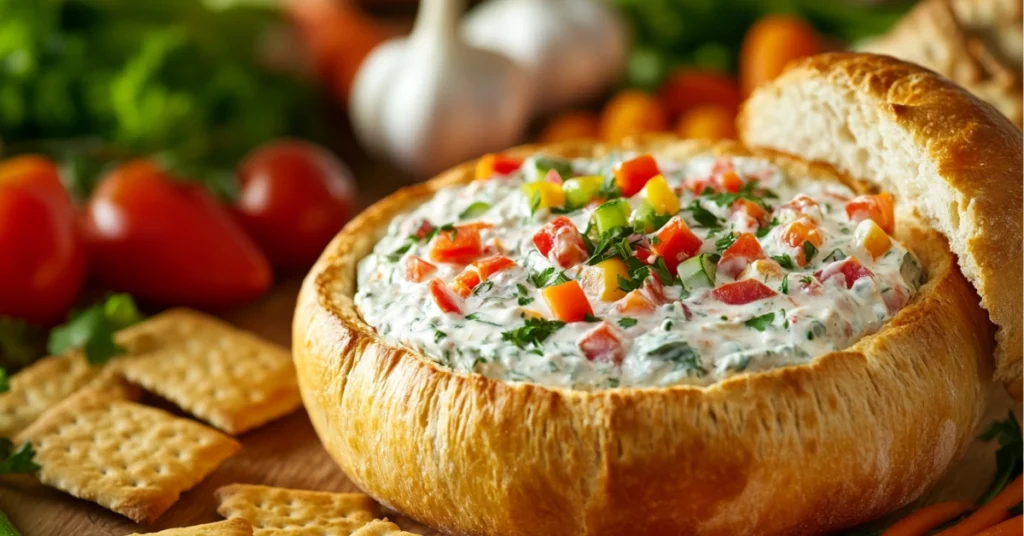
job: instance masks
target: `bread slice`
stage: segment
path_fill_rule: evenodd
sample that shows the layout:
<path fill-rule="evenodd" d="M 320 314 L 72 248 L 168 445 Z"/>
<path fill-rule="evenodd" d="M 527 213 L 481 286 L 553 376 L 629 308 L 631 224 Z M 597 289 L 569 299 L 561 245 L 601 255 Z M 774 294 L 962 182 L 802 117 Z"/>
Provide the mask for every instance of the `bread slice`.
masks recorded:
<path fill-rule="evenodd" d="M 976 289 L 991 321 L 997 326 L 996 375 L 1017 399 L 1021 398 L 1022 316 L 1022 134 L 1002 114 L 950 81 L 911 64 L 884 56 L 837 53 L 816 56 L 792 64 L 778 79 L 756 91 L 744 105 L 738 123 L 741 139 L 749 146 L 767 148 L 830 164 L 855 178 L 868 180 L 898 195 L 900 210 L 917 212 L 946 237 L 962 271 Z"/>

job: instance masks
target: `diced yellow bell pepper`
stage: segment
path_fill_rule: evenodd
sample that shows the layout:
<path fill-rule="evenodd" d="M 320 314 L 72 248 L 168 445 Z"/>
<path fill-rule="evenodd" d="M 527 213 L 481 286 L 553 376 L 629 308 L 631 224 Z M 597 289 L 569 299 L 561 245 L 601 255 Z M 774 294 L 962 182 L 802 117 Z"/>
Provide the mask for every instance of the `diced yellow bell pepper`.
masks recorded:
<path fill-rule="evenodd" d="M 869 219 L 865 219 L 857 227 L 855 234 L 866 251 L 875 259 L 883 255 L 890 250 L 892 244 L 889 236 L 877 223 Z"/>
<path fill-rule="evenodd" d="M 587 268 L 583 276 L 582 285 L 589 294 L 596 294 L 603 302 L 611 302 L 623 298 L 626 294 L 619 286 L 618 280 L 619 276 L 629 280 L 627 265 L 619 258 L 610 258 Z"/>
<path fill-rule="evenodd" d="M 561 185 L 548 181 L 543 180 L 539 181 L 523 184 L 522 189 L 524 194 L 531 209 L 548 208 L 556 207 L 560 208 L 565 205 L 565 194 Z"/>
<path fill-rule="evenodd" d="M 662 175 L 657 175 L 649 180 L 643 187 L 643 192 L 647 200 L 653 207 L 658 214 L 676 215 L 680 208 L 679 199 Z"/>
<path fill-rule="evenodd" d="M 475 169 L 475 180 L 486 180 L 492 177 L 495 158 L 495 154 L 486 154 L 478 159 Z"/>

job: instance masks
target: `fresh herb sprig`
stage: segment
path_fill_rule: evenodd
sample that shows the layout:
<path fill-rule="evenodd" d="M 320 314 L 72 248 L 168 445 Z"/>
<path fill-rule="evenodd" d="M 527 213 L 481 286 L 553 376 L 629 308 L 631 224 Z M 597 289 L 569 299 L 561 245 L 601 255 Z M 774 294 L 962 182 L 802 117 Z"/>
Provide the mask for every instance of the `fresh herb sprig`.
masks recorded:
<path fill-rule="evenodd" d="M 17 450 L 13 450 L 13 444 L 8 438 L 0 438 L 0 475 L 19 474 L 30 474 L 39 470 L 40 466 L 34 462 L 35 452 L 30 442 L 26 442 L 20 446 Z"/>
<path fill-rule="evenodd" d="M 123 353 L 123 349 L 113 341 L 115 332 L 141 320 L 142 316 L 129 294 L 113 294 L 104 301 L 70 315 L 68 322 L 51 330 L 48 345 L 48 353 L 58 355 L 73 350 L 82 349 L 89 364 L 96 365 L 105 363 L 115 356 Z"/>
<path fill-rule="evenodd" d="M 521 349 L 525 349 L 529 346 L 540 346 L 545 340 L 564 326 L 564 322 L 539 318 L 526 318 L 523 325 L 512 330 L 502 333 L 502 340 L 510 342 Z"/>

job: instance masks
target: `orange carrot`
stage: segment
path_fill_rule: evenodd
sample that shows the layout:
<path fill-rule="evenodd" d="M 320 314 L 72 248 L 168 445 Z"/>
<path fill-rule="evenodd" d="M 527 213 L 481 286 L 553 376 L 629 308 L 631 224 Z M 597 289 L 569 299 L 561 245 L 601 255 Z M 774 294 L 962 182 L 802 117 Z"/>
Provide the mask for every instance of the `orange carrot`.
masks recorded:
<path fill-rule="evenodd" d="M 973 508 L 972 504 L 962 501 L 949 501 L 930 505 L 908 515 L 885 531 L 881 536 L 921 536 L 933 529 Z"/>
<path fill-rule="evenodd" d="M 1024 476 L 1019 476 L 995 497 L 967 518 L 953 527 L 940 533 L 939 536 L 972 536 L 1005 520 L 1010 516 L 1009 509 L 1024 499 Z"/>
<path fill-rule="evenodd" d="M 975 536 L 1019 536 L 1024 534 L 1024 516 L 1018 515 L 978 534 Z"/>

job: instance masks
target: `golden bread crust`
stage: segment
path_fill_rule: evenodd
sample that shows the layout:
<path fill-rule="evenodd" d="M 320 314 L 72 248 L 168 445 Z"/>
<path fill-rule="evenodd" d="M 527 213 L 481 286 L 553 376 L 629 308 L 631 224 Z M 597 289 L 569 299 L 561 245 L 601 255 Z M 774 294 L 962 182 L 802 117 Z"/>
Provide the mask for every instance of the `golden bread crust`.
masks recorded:
<path fill-rule="evenodd" d="M 901 221 L 904 243 L 910 244 L 930 275 L 920 294 L 884 328 L 846 351 L 825 355 L 808 364 L 734 377 L 711 386 L 580 391 L 525 383 L 515 384 L 445 369 L 411 350 L 388 343 L 360 318 L 353 303 L 357 262 L 369 253 L 393 217 L 428 199 L 439 188 L 471 181 L 474 163 L 467 163 L 423 184 L 408 187 L 372 206 L 349 224 L 328 247 L 303 284 L 293 326 L 293 350 L 303 400 L 324 446 L 355 483 L 383 504 L 444 531 L 467 534 L 540 535 L 688 534 L 715 535 L 822 533 L 860 523 L 908 503 L 933 484 L 962 453 L 980 417 L 991 375 L 992 330 L 971 288 L 958 271 L 940 235 Z M 626 145 L 671 158 L 702 152 L 746 153 L 737 144 L 707 144 L 646 137 Z M 544 152 L 567 156 L 600 156 L 611 149 L 597 144 L 575 143 L 543 147 Z M 526 155 L 538 149 L 529 145 L 509 152 Z"/>
<path fill-rule="evenodd" d="M 745 103 L 738 122 L 741 137 L 748 146 L 764 147 L 831 164 L 854 178 L 869 179 L 896 194 L 899 201 L 916 212 L 949 240 L 951 250 L 957 255 L 961 271 L 974 286 L 989 317 L 997 327 L 996 375 L 1019 400 L 1022 389 L 1022 182 L 1024 178 L 1021 132 L 996 110 L 944 78 L 918 66 L 887 57 L 862 54 L 836 53 L 811 57 L 791 64 L 784 74 L 755 92 Z"/>

